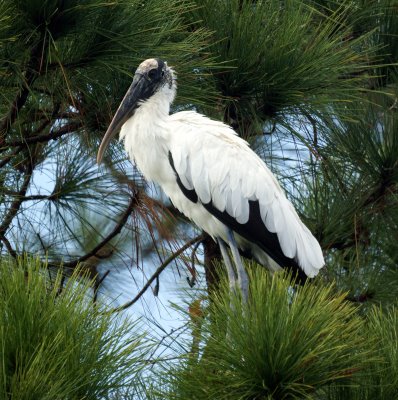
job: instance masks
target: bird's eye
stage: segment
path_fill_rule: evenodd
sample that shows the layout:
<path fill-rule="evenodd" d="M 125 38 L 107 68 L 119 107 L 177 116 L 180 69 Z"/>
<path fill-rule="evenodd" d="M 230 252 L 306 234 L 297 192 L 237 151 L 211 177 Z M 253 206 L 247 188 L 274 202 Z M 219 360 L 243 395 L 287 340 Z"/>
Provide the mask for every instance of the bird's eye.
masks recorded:
<path fill-rule="evenodd" d="M 155 69 L 151 69 L 148 73 L 148 77 L 152 80 L 156 79 L 156 78 L 158 74 L 158 73 L 157 69 L 153 68 Z"/>

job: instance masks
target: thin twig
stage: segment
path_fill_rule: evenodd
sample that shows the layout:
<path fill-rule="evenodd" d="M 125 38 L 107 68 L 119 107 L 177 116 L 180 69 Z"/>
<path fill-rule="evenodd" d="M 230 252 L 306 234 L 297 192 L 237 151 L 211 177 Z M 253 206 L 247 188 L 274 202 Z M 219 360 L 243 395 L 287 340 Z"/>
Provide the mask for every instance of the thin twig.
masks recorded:
<path fill-rule="evenodd" d="M 91 257 L 96 256 L 98 252 L 116 236 L 120 233 L 124 225 L 125 225 L 137 202 L 136 195 L 131 198 L 128 206 L 126 210 L 122 216 L 120 220 L 110 234 L 105 237 L 102 241 L 89 252 L 84 255 L 73 261 L 63 263 L 64 268 L 74 268 L 80 263 L 85 261 Z"/>
<path fill-rule="evenodd" d="M 313 146 L 307 146 L 310 152 L 314 157 L 315 155 L 315 159 L 318 160 L 322 157 L 321 156 L 319 152 L 318 139 L 318 135 L 317 122 L 315 118 L 311 115 L 309 113 L 303 112 L 304 116 L 305 116 L 312 126 L 313 134 Z"/>
<path fill-rule="evenodd" d="M 196 243 L 192 251 L 191 258 L 191 271 L 190 269 L 191 274 L 191 278 L 188 277 L 186 278 L 188 283 L 191 288 L 194 287 L 194 286 L 196 282 L 196 270 L 195 265 L 196 253 L 198 248 L 201 244 L 201 242 L 197 242 L 199 243 Z"/>
<path fill-rule="evenodd" d="M 94 286 L 94 290 L 93 303 L 95 303 L 97 302 L 98 294 L 99 289 L 103 282 L 109 274 L 111 270 L 107 270 L 103 276 L 99 279 L 98 278 L 97 280 L 98 276 L 97 274 L 95 279 Z"/>
<path fill-rule="evenodd" d="M 54 196 L 50 195 L 42 195 L 39 194 L 35 195 L 31 195 L 25 196 L 20 200 L 24 202 L 27 201 L 33 201 L 48 200 L 52 200 Z M 5 189 L 3 192 L 4 195 L 15 197 L 20 197 L 20 193 Z"/>
<path fill-rule="evenodd" d="M 185 243 L 183 246 L 176 251 L 161 264 L 139 292 L 132 300 L 112 310 L 112 312 L 118 312 L 127 309 L 139 300 L 141 296 L 145 293 L 155 279 L 159 278 L 158 277 L 168 265 L 187 249 L 194 244 L 202 240 L 203 240 L 203 235 L 199 235 Z"/>

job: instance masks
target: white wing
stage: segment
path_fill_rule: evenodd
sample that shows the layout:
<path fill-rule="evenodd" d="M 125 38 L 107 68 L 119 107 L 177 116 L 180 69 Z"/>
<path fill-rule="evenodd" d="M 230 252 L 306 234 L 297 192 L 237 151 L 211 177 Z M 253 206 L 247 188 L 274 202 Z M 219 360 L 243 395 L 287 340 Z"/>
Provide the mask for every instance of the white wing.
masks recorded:
<path fill-rule="evenodd" d="M 276 234 L 282 251 L 285 256 L 296 261 L 308 277 L 314 277 L 324 264 L 322 252 L 318 242 L 300 219 L 292 205 L 288 200 L 276 179 L 264 163 L 248 146 L 247 142 L 237 136 L 231 128 L 220 122 L 214 121 L 197 113 L 186 111 L 171 115 L 173 130 L 170 148 L 175 170 L 186 189 L 195 191 L 202 204 L 211 204 L 222 213 L 226 213 L 241 225 L 248 224 L 253 210 L 253 204 L 258 203 L 262 226 L 268 231 Z"/>

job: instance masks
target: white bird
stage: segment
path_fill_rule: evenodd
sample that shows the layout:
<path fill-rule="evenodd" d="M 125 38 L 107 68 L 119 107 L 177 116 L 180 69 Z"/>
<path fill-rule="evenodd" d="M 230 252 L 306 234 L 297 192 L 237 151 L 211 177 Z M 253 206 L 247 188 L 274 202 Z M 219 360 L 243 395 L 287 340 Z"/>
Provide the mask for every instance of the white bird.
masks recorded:
<path fill-rule="evenodd" d="M 174 70 L 160 59 L 148 59 L 141 63 L 136 71 L 131 85 L 123 99 L 103 139 L 98 152 L 97 160 L 99 164 L 112 137 L 120 130 L 120 140 L 124 140 L 125 149 L 146 179 L 160 185 L 175 207 L 218 242 L 226 265 L 231 287 L 235 287 L 236 280 L 246 298 L 248 291 L 248 279 L 239 254 L 255 259 L 259 263 L 273 271 L 284 267 L 292 269 L 299 278 L 314 277 L 325 264 L 319 243 L 300 219 L 292 205 L 287 199 L 276 179 L 266 165 L 230 127 L 221 122 L 210 119 L 194 111 L 182 111 L 170 115 L 170 107 L 176 95 L 176 79 Z M 228 254 L 226 244 L 230 248 L 236 271 Z"/>

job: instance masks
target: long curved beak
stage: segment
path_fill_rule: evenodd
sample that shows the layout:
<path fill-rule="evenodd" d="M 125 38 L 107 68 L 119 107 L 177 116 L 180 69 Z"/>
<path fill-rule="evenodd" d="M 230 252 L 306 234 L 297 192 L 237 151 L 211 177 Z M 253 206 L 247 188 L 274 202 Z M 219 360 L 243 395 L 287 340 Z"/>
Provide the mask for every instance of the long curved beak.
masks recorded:
<path fill-rule="evenodd" d="M 97 163 L 100 164 L 103 158 L 105 152 L 111 140 L 124 124 L 134 113 L 135 109 L 139 106 L 139 102 L 146 99 L 151 88 L 151 82 L 142 75 L 137 73 L 134 77 L 133 81 L 117 110 L 105 134 L 99 148 L 97 155 Z"/>

